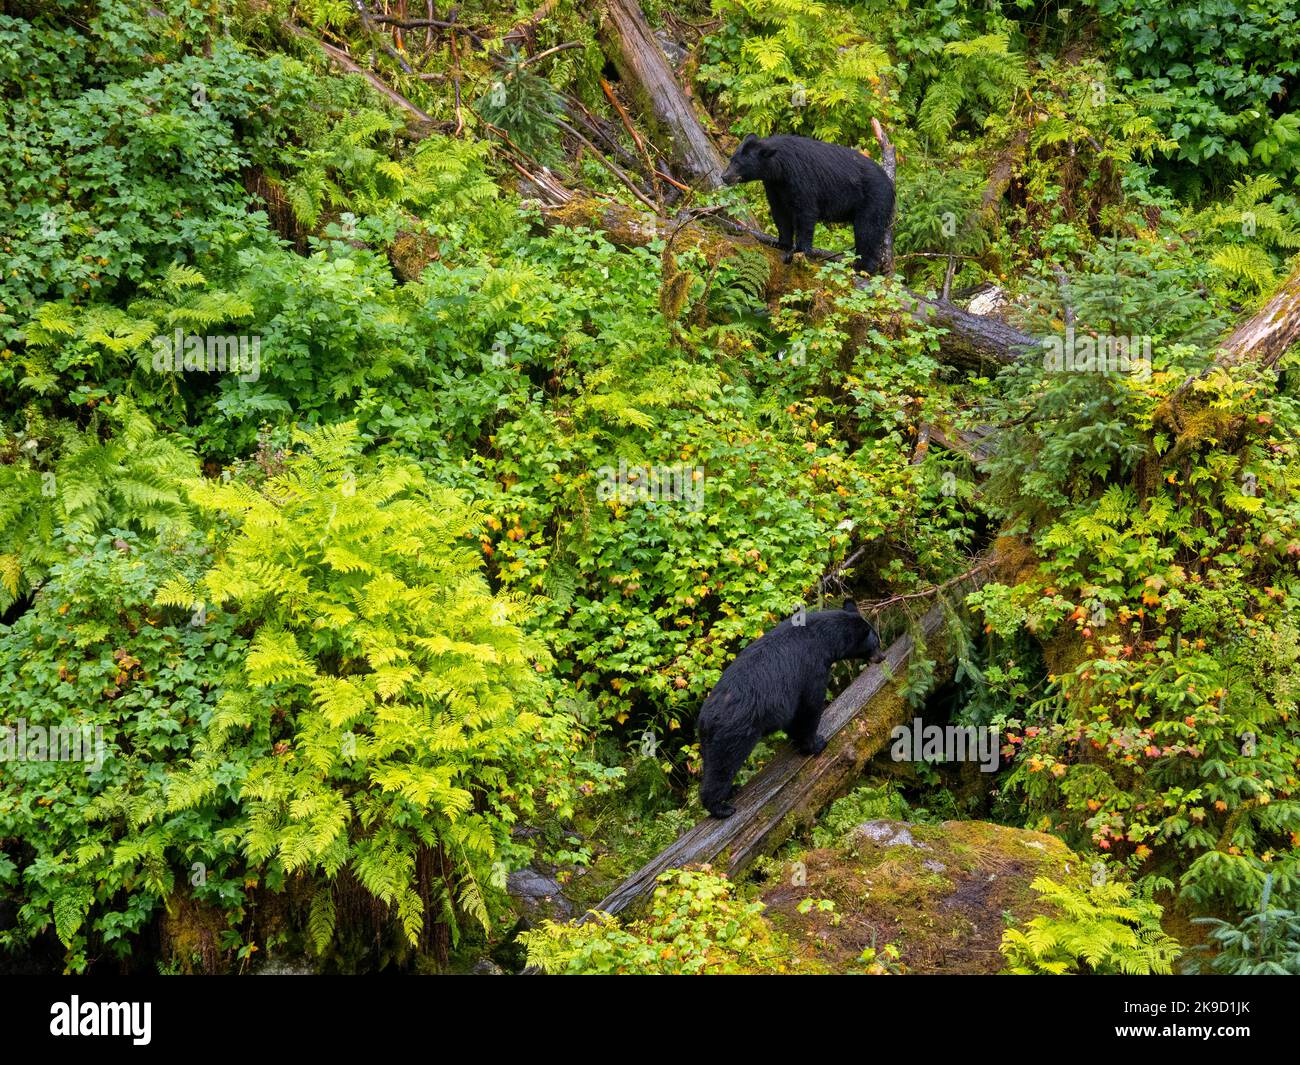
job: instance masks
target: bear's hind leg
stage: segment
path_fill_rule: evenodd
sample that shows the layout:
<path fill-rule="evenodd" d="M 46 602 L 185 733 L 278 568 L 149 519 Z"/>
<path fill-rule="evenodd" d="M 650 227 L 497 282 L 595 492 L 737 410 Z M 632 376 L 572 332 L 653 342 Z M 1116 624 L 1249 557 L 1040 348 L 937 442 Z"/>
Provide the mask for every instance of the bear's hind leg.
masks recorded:
<path fill-rule="evenodd" d="M 878 208 L 870 207 L 859 211 L 854 221 L 855 258 L 855 269 L 874 275 L 880 272 L 882 266 L 884 237 L 888 224 L 888 218 L 882 216 Z"/>
<path fill-rule="evenodd" d="M 818 730 L 825 704 L 825 695 L 829 676 L 823 674 L 807 685 L 801 694 L 799 706 L 787 733 L 792 743 L 799 752 L 811 756 L 820 754 L 828 742 L 818 734 Z"/>
<path fill-rule="evenodd" d="M 709 736 L 702 745 L 703 764 L 703 777 L 700 789 L 701 803 L 711 815 L 720 819 L 729 817 L 736 811 L 730 800 L 735 791 L 734 779 L 758 741 L 758 735 L 718 737 L 716 733 Z"/>

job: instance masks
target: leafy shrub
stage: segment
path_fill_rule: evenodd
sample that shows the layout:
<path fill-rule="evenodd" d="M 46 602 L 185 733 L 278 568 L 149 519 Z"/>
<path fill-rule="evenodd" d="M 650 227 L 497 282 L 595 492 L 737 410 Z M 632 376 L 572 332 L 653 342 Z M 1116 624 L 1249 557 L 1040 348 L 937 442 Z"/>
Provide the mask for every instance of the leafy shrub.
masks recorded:
<path fill-rule="evenodd" d="M 814 0 L 720 0 L 714 7 L 725 19 L 720 31 L 706 40 L 698 79 L 732 112 L 744 118 L 733 125 L 736 133 L 796 133 L 847 144 L 866 144 L 870 139 L 870 117 L 886 115 L 890 96 L 883 80 L 890 70 L 889 55 L 865 33 L 851 9 Z"/>
<path fill-rule="evenodd" d="M 6 609 L 42 582 L 50 566 L 68 552 L 95 542 L 103 531 L 131 529 L 153 535 L 184 531 L 191 527 L 192 513 L 179 481 L 194 475 L 197 466 L 185 441 L 157 431 L 148 418 L 125 397 L 121 397 L 91 416 L 85 429 L 34 417 L 25 428 L 2 437 L 6 461 L 0 461 L 0 609 Z"/>
<path fill-rule="evenodd" d="M 584 924 L 560 924 L 549 921 L 520 937 L 528 949 L 528 962 L 551 974 L 580 975 L 692 975 L 783 972 L 792 953 L 762 917 L 763 903 L 745 903 L 734 898 L 731 882 L 705 868 L 701 870 L 674 870 L 661 874 L 650 901 L 650 913 L 625 925 L 605 913 Z"/>
<path fill-rule="evenodd" d="M 89 730 L 90 750 L 78 761 L 9 756 L 0 775 L 0 895 L 14 902 L 18 922 L 0 935 L 0 945 L 14 950 L 51 927 L 67 949 L 66 967 L 81 972 L 100 953 L 124 959 L 131 955 L 132 937 L 158 916 L 163 901 L 200 868 L 206 870 L 197 894 L 207 903 L 237 914 L 245 898 L 243 864 L 215 836 L 230 824 L 233 809 L 216 804 L 181 810 L 167 808 L 168 767 L 191 755 L 224 690 L 223 674 L 242 660 L 248 646 L 233 615 L 213 614 L 197 625 L 190 612 L 161 611 L 152 604 L 157 587 L 180 566 L 199 573 L 207 554 L 200 542 L 180 540 L 167 549 L 151 548 L 134 533 L 120 529 L 86 543 L 51 566 L 32 607 L 11 626 L 0 628 L 0 679 L 6 693 L 3 727 L 35 737 L 37 729 Z"/>
<path fill-rule="evenodd" d="M 531 852 L 510 833 L 521 818 L 568 817 L 580 786 L 590 793 L 616 774 L 574 757 L 581 740 L 571 719 L 548 705 L 556 699 L 545 650 L 517 627 L 522 602 L 489 594 L 468 536 L 482 516 L 454 492 L 430 486 L 410 464 L 387 463 L 359 472 L 354 425 L 294 437 L 304 452 L 280 457 L 262 481 L 190 482 L 193 501 L 213 521 L 213 547 L 142 548 L 137 535 L 121 529 L 51 567 L 33 607 L 0 637 L 11 712 L 33 727 L 102 726 L 106 756 L 102 764 L 18 761 L 0 788 L 0 835 L 15 842 L 0 865 L 0 885 L 23 898 L 10 946 L 54 926 L 76 971 L 99 949 L 129 956 L 132 937 L 179 893 L 240 923 L 250 887 L 290 894 L 310 911 L 300 921 L 318 952 L 333 938 L 337 899 L 355 888 L 373 899 L 381 920 L 393 915 L 407 940 L 438 953 L 466 920 L 487 930 L 504 911 L 504 877 Z"/>
<path fill-rule="evenodd" d="M 1007 784 L 1027 798 L 1027 811 L 1074 839 L 1177 876 L 1182 897 L 1200 906 L 1251 907 L 1269 873 L 1288 894 L 1300 880 L 1293 835 L 1300 827 L 1295 770 L 1300 744 L 1295 707 L 1300 693 L 1300 644 L 1291 618 L 1299 592 L 1292 560 L 1300 553 L 1300 512 L 1290 454 L 1297 415 L 1294 399 L 1259 389 L 1248 371 L 1216 372 L 1195 389 L 1216 399 L 1172 440 L 1155 414 L 1162 394 L 1184 379 L 1182 370 L 1163 377 L 1157 360 L 1152 390 L 1124 386 L 1113 422 L 1148 457 L 1126 466 L 1082 446 L 1059 452 L 1063 470 L 1070 450 L 1102 460 L 1087 473 L 1098 480 L 1024 517 L 1041 563 L 1014 587 L 991 583 L 969 601 L 984 610 L 989 632 L 1005 637 L 1027 632 L 1046 644 L 1053 667 L 1040 698 L 1019 708 L 1007 752 L 1016 758 Z M 1073 418 L 1056 414 L 1038 430 L 1037 456 L 1031 450 L 995 462 L 1025 468 L 1024 483 L 1036 496 L 1045 456 L 1067 441 Z M 1171 450 L 1178 460 L 1153 477 L 1152 455 Z"/>
<path fill-rule="evenodd" d="M 215 42 L 211 56 L 177 55 L 166 66 L 132 54 L 119 70 L 65 63 L 66 53 L 90 46 L 77 32 L 0 15 L 0 51 L 25 58 L 25 63 L 0 65 L 0 95 L 6 99 L 0 132 L 9 148 L 0 160 L 0 242 L 8 267 L 0 278 L 0 338 L 9 339 L 42 299 L 80 300 L 109 295 L 121 284 L 138 284 L 170 263 L 253 231 L 257 221 L 244 217 L 247 195 L 239 178 L 244 167 L 277 164 L 276 144 L 299 115 L 321 101 L 312 94 L 320 85 L 302 65 L 279 55 L 259 60 L 226 38 Z"/>
<path fill-rule="evenodd" d="M 1118 78 L 1163 92 L 1170 101 L 1165 120 L 1170 136 L 1178 142 L 1177 158 L 1197 165 L 1198 175 L 1187 183 L 1200 190 L 1210 184 L 1200 174 L 1223 177 L 1258 160 L 1281 176 L 1291 177 L 1300 165 L 1300 114 L 1282 104 L 1288 95 L 1293 98 L 1300 67 L 1300 23 L 1293 17 L 1280 17 L 1274 6 L 1259 0 L 1097 0 L 1098 11 L 1118 29 L 1123 65 L 1117 69 Z"/>
<path fill-rule="evenodd" d="M 942 143 L 950 137 L 962 113 L 966 111 L 977 128 L 989 117 L 1005 107 L 1015 90 L 1024 88 L 1028 81 L 1025 58 L 1013 49 L 1009 37 L 1004 33 L 991 33 L 969 39 L 949 42 L 944 46 L 945 56 L 951 61 L 943 77 L 933 80 L 922 99 L 917 117 L 917 126 L 934 144 Z"/>

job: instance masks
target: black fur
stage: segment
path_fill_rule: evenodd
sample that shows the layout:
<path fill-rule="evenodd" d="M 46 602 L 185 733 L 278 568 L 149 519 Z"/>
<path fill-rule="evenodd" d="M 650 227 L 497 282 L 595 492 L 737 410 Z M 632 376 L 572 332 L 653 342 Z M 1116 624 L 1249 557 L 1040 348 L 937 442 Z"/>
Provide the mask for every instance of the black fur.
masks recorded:
<path fill-rule="evenodd" d="M 811 756 L 822 752 L 827 742 L 818 734 L 832 663 L 845 659 L 865 658 L 881 662 L 879 635 L 851 601 L 846 601 L 843 609 L 806 613 L 801 626 L 787 619 L 743 649 L 730 664 L 704 702 L 697 722 L 703 761 L 702 804 L 715 817 L 726 818 L 735 811 L 730 802 L 734 777 L 762 735 L 784 730 L 798 750 Z"/>
<path fill-rule="evenodd" d="M 811 252 L 816 223 L 853 223 L 857 269 L 875 274 L 880 271 L 884 237 L 894 212 L 894 185 L 879 165 L 853 149 L 799 136 L 781 135 L 761 139 L 749 134 L 740 144 L 721 177 L 726 185 L 762 180 L 786 264 L 792 261 L 794 252 Z"/>

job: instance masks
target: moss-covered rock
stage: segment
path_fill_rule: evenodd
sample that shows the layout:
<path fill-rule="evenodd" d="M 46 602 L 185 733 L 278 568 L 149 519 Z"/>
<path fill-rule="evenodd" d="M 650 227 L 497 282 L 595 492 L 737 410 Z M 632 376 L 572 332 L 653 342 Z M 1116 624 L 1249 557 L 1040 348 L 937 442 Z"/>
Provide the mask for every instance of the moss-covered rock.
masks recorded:
<path fill-rule="evenodd" d="M 441 250 L 439 242 L 433 234 L 415 229 L 402 229 L 398 233 L 388 249 L 389 261 L 396 276 L 402 281 L 407 282 L 418 281 L 427 266 L 441 257 Z"/>
<path fill-rule="evenodd" d="M 763 892 L 767 918 L 796 944 L 808 961 L 824 964 L 836 971 L 860 969 L 863 950 L 897 946 L 901 968 L 908 973 L 990 974 L 1004 968 L 999 946 L 1009 917 L 1020 924 L 1044 911 L 1030 882 L 1039 875 L 1063 877 L 1079 869 L 1079 859 L 1056 837 L 979 821 L 949 821 L 937 826 L 882 819 L 859 824 L 835 846 L 804 851 L 782 865 L 780 879 Z"/>

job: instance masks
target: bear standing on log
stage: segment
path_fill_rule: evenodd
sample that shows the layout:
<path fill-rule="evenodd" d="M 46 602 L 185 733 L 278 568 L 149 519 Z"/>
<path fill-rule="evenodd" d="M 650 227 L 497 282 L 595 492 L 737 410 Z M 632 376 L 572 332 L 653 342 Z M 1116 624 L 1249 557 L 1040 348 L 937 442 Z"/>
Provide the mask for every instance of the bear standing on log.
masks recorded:
<path fill-rule="evenodd" d="M 794 253 L 812 251 L 815 223 L 853 223 L 857 269 L 874 274 L 880 271 L 884 238 L 893 214 L 895 193 L 893 184 L 879 165 L 853 149 L 800 136 L 780 135 L 760 139 L 751 133 L 742 140 L 720 179 L 728 186 L 758 180 L 763 182 L 785 263 L 791 263 Z"/>
<path fill-rule="evenodd" d="M 733 779 L 761 737 L 779 730 L 785 731 L 799 752 L 809 755 L 820 754 L 827 742 L 818 734 L 832 663 L 846 659 L 883 660 L 878 634 L 852 601 L 846 601 L 841 610 L 816 611 L 784 621 L 742 650 L 723 673 L 702 706 L 697 724 L 703 763 L 701 802 L 714 817 L 725 818 L 732 814 Z"/>

